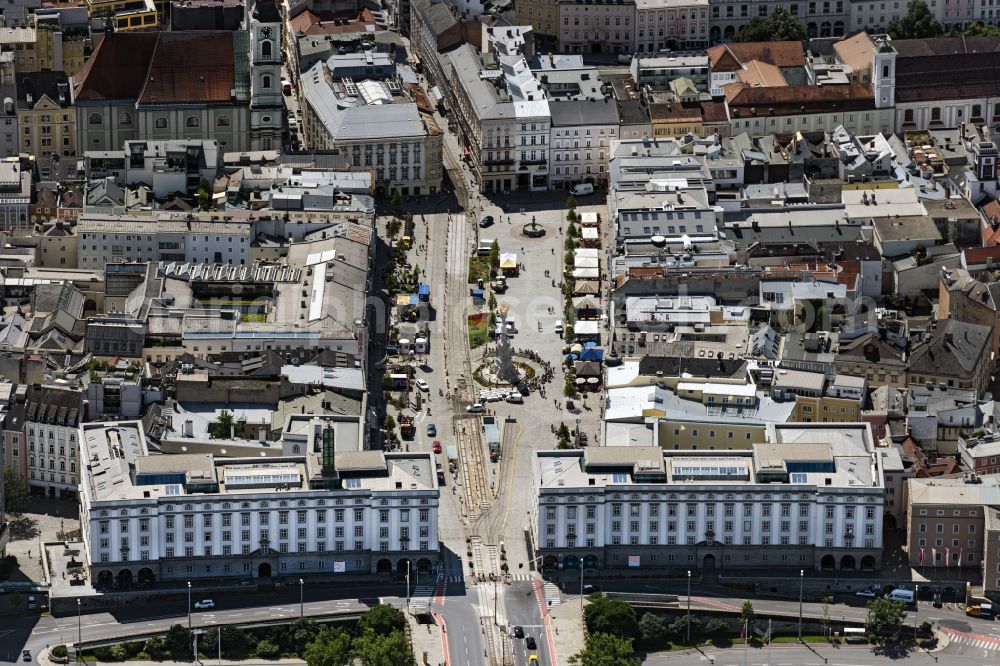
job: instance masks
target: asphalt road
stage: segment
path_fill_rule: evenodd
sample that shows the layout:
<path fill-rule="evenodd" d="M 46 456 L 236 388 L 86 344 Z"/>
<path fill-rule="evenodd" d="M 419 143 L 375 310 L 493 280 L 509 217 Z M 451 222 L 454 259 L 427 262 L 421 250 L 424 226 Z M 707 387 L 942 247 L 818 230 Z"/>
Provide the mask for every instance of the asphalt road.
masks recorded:
<path fill-rule="evenodd" d="M 532 583 L 517 581 L 506 587 L 503 596 L 510 630 L 507 640 L 508 654 L 513 654 L 515 666 L 528 665 L 529 654 L 537 654 L 542 665 L 555 663 L 550 653 L 545 627 L 540 613 L 538 596 Z M 513 638 L 513 626 L 522 626 L 526 637 L 522 639 Z M 527 650 L 526 639 L 529 635 L 536 640 L 536 650 Z"/>
<path fill-rule="evenodd" d="M 938 653 L 938 663 L 932 655 L 922 652 L 912 652 L 906 657 L 877 655 L 868 647 L 844 647 L 818 646 L 813 649 L 796 645 L 775 645 L 769 654 L 767 648 L 747 649 L 736 647 L 724 650 L 707 649 L 702 653 L 695 652 L 679 653 L 658 653 L 648 656 L 644 663 L 650 666 L 757 666 L 881 666 L 904 663 L 922 666 L 926 664 L 945 663 L 949 666 L 996 666 L 996 659 Z"/>

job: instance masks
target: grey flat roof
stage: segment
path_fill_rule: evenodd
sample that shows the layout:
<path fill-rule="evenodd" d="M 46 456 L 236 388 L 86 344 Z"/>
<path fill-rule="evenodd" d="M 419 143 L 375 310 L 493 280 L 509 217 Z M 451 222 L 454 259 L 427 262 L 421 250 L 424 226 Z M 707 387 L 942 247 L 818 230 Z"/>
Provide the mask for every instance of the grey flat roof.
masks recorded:
<path fill-rule="evenodd" d="M 599 125 L 619 125 L 619 118 L 617 105 L 612 101 L 570 100 L 568 101 L 550 101 L 549 106 L 552 126 Z"/>

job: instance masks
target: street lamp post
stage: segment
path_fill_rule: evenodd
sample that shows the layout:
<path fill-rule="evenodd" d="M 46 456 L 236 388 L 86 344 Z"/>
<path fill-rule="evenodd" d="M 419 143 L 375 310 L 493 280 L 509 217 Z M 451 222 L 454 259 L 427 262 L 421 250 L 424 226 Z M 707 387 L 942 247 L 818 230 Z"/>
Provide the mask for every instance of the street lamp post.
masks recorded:
<path fill-rule="evenodd" d="M 410 601 L 410 583 L 411 563 L 409 559 L 407 559 L 406 588 L 406 601 L 407 609 L 409 609 Z"/>
<path fill-rule="evenodd" d="M 799 601 L 798 634 L 798 639 L 800 643 L 802 640 L 802 627 L 803 603 L 804 570 L 800 570 L 800 596 Z"/>
<path fill-rule="evenodd" d="M 80 598 L 77 599 L 78 613 L 78 639 L 76 649 L 76 660 L 78 663 L 81 661 L 80 654 L 82 647 L 82 603 Z"/>
<path fill-rule="evenodd" d="M 188 628 L 190 632 L 192 625 L 192 618 L 191 613 L 192 613 L 191 590 L 192 586 L 190 581 L 187 582 L 188 598 Z"/>
<path fill-rule="evenodd" d="M 300 621 L 304 620 L 304 596 L 303 579 L 300 578 L 298 582 L 300 586 Z"/>
<path fill-rule="evenodd" d="M 686 631 L 686 640 L 689 645 L 690 643 L 691 617 L 690 613 L 691 603 L 691 571 L 687 570 L 687 608 Z"/>

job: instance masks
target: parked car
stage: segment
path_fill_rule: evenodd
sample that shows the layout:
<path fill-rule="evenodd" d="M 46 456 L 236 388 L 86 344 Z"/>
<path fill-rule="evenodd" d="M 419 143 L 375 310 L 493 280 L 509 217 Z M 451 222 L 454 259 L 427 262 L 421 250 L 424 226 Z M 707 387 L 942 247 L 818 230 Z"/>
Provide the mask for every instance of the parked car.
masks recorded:
<path fill-rule="evenodd" d="M 480 403 L 475 403 L 467 406 L 467 413 L 481 413 L 485 410 L 484 406 Z"/>
<path fill-rule="evenodd" d="M 430 437 L 435 437 L 436 435 L 436 425 L 432 423 L 431 423 L 427 425 L 427 436 Z"/>
<path fill-rule="evenodd" d="M 25 649 L 22 651 L 22 655 L 23 661 L 29 662 L 33 660 L 32 659 L 31 653 L 29 649 Z"/>
<path fill-rule="evenodd" d="M 554 326 L 554 330 L 556 334 L 562 334 L 564 330 L 563 323 L 561 320 L 555 322 Z"/>
<path fill-rule="evenodd" d="M 194 603 L 194 608 L 199 610 L 210 609 L 214 608 L 215 606 L 214 600 L 210 599 L 204 599 Z"/>
<path fill-rule="evenodd" d="M 442 451 L 442 446 L 440 441 L 434 440 L 432 448 L 434 453 L 439 455 Z"/>
<path fill-rule="evenodd" d="M 586 595 L 592 594 L 596 592 L 600 591 L 600 587 L 596 585 L 590 584 L 585 584 L 583 587 L 583 593 Z"/>
<path fill-rule="evenodd" d="M 875 590 L 868 588 L 864 589 L 856 592 L 856 596 L 864 598 L 874 598 L 877 596 L 877 592 Z"/>
<path fill-rule="evenodd" d="M 484 216 L 480 221 L 479 226 L 482 228 L 486 228 L 492 226 L 494 223 L 494 218 L 491 216 Z"/>
<path fill-rule="evenodd" d="M 414 383 L 418 388 L 420 390 L 426 393 L 430 390 L 429 384 L 423 379 L 416 379 Z"/>
<path fill-rule="evenodd" d="M 943 605 L 942 600 L 942 596 L 940 592 L 935 592 L 933 596 L 933 602 L 932 600 L 933 607 L 938 608 L 942 608 Z"/>

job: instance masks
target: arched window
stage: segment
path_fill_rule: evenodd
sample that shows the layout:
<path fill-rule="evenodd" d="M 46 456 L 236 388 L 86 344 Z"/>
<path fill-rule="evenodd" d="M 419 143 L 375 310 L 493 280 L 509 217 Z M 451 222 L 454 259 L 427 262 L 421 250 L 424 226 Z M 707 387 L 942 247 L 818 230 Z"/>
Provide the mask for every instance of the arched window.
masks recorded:
<path fill-rule="evenodd" d="M 882 76 L 884 78 L 888 78 L 889 76 L 889 66 L 887 65 L 883 65 Z"/>
<path fill-rule="evenodd" d="M 189 116 L 186 120 L 186 128 L 196 128 L 200 127 L 200 121 L 198 117 L 194 116 Z"/>
<path fill-rule="evenodd" d="M 261 45 L 261 50 L 262 58 L 271 58 L 272 54 L 272 41 L 263 41 Z"/>
<path fill-rule="evenodd" d="M 103 125 L 103 117 L 98 113 L 92 113 L 89 117 L 89 125 Z"/>
<path fill-rule="evenodd" d="M 217 121 L 217 126 L 222 127 L 229 127 L 231 124 L 231 119 L 227 116 L 223 115 L 218 117 L 216 123 Z"/>
<path fill-rule="evenodd" d="M 155 119 L 155 129 L 163 129 L 167 128 L 167 121 L 166 117 L 159 117 Z"/>
<path fill-rule="evenodd" d="M 271 75 L 262 75 L 262 87 L 265 89 L 271 89 L 272 85 L 272 79 Z"/>

